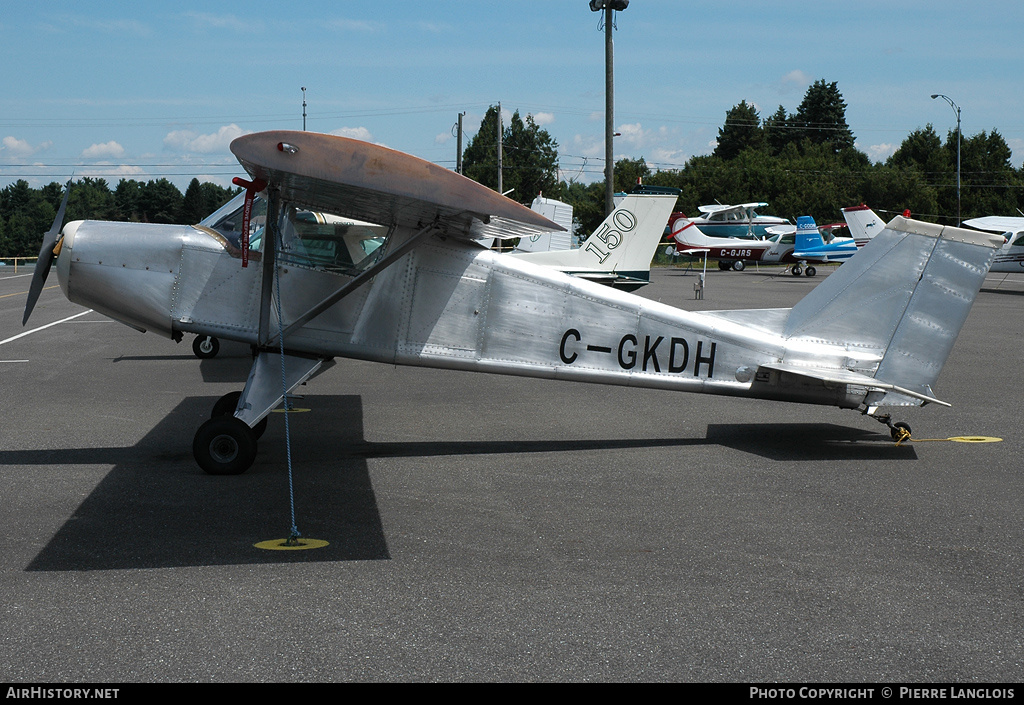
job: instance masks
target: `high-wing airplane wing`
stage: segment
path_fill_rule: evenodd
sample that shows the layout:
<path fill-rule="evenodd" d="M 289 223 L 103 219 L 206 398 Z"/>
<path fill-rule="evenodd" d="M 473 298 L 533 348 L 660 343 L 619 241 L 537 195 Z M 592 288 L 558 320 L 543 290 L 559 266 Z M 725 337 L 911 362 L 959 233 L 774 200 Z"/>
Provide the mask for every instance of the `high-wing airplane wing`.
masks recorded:
<path fill-rule="evenodd" d="M 986 216 L 963 221 L 964 225 L 984 231 L 1000 233 L 1024 231 L 1024 217 L 994 216 Z"/>
<path fill-rule="evenodd" d="M 435 220 L 451 225 L 449 235 L 466 239 L 523 237 L 563 228 L 541 215 L 466 177 L 410 155 L 347 138 L 310 132 L 273 131 L 247 135 L 232 141 L 231 148 L 241 164 L 254 177 L 274 184 L 283 198 L 303 205 L 314 211 L 325 210 L 365 221 L 414 227 L 422 227 Z"/>
<path fill-rule="evenodd" d="M 706 205 L 698 206 L 698 211 L 709 215 L 713 213 L 725 213 L 735 211 L 745 213 L 753 209 L 767 206 L 767 202 L 756 202 L 731 205 Z"/>

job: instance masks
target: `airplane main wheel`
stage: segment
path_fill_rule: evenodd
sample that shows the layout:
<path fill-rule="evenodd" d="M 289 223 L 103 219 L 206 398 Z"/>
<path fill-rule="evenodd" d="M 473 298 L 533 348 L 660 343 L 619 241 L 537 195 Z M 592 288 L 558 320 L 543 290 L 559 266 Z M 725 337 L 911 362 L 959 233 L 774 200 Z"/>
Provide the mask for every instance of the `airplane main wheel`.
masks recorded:
<path fill-rule="evenodd" d="M 215 403 L 211 413 L 211 418 L 227 416 L 233 417 L 242 392 L 236 391 L 224 395 Z M 266 430 L 268 423 L 268 418 L 264 417 L 252 429 L 255 434 L 257 439 L 261 438 Z"/>
<path fill-rule="evenodd" d="M 738 272 L 744 270 L 745 266 L 744 262 L 740 261 L 733 262 L 732 269 Z"/>
<path fill-rule="evenodd" d="M 727 271 L 730 267 L 731 266 L 729 262 L 723 260 L 719 260 L 718 265 L 719 269 L 723 271 Z"/>
<path fill-rule="evenodd" d="M 203 423 L 197 431 L 193 443 L 193 455 L 198 465 L 207 473 L 213 475 L 236 475 L 244 472 L 254 463 L 257 452 L 257 437 L 249 426 L 233 416 L 217 416 Z"/>
<path fill-rule="evenodd" d="M 812 266 L 808 266 L 805 271 L 805 275 L 809 277 L 814 277 L 816 274 L 816 268 Z"/>
<path fill-rule="evenodd" d="M 802 272 L 802 268 L 798 265 L 794 265 L 791 270 L 792 275 L 795 276 L 800 276 Z"/>
<path fill-rule="evenodd" d="M 212 336 L 198 336 L 194 339 L 192 347 L 194 354 L 201 359 L 208 359 L 216 356 L 219 351 L 219 343 L 218 339 Z"/>

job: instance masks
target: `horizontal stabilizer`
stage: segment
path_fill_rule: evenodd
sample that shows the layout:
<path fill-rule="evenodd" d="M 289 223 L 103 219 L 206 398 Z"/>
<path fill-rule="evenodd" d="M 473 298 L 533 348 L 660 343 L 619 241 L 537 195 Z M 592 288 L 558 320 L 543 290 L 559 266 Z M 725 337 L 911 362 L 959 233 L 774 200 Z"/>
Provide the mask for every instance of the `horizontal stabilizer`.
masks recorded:
<path fill-rule="evenodd" d="M 865 375 L 845 369 L 836 369 L 816 368 L 778 363 L 767 363 L 759 366 L 758 377 L 763 378 L 767 377 L 760 370 L 773 370 L 818 381 L 828 385 L 841 385 L 863 387 L 870 391 L 895 392 L 921 401 L 925 403 L 933 403 L 948 407 L 952 405 L 932 396 L 911 390 Z"/>

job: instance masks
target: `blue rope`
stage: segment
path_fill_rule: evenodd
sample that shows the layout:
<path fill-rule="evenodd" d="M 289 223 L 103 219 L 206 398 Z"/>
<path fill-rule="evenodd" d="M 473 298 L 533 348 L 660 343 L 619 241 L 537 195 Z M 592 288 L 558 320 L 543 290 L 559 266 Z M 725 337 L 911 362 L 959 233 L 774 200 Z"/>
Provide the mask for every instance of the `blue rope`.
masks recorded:
<path fill-rule="evenodd" d="M 280 251 L 279 249 L 275 271 L 275 297 L 279 329 L 279 343 L 284 410 L 289 493 L 292 525 L 288 543 L 294 543 L 301 535 L 296 525 L 293 474 L 290 439 L 289 412 L 290 408 L 287 390 L 287 385 L 283 331 L 283 319 L 281 301 L 281 292 L 279 275 L 280 269 Z"/>

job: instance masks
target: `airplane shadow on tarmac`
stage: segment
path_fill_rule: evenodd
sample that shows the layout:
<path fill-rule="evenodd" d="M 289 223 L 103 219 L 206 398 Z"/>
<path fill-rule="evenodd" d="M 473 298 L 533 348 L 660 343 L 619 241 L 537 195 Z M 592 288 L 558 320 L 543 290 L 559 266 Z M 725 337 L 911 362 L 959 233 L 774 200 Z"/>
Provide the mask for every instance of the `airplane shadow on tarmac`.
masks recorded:
<path fill-rule="evenodd" d="M 273 415 L 254 466 L 240 476 L 218 477 L 206 475 L 193 463 L 191 437 L 216 400 L 211 397 L 188 397 L 133 447 L 0 451 L 0 463 L 8 465 L 39 465 L 110 464 L 112 468 L 26 569 L 32 571 L 101 570 L 314 561 L 387 560 L 390 556 L 366 460 L 378 458 L 572 452 L 587 450 L 718 445 L 780 461 L 913 460 L 917 457 L 911 445 L 895 446 L 888 435 L 829 424 L 709 424 L 705 438 L 557 440 L 372 442 L 365 440 L 361 397 L 352 395 L 305 396 L 295 407 L 311 407 L 312 413 L 292 413 L 291 428 L 296 524 L 304 537 L 330 539 L 329 547 L 304 551 L 267 551 L 254 548 L 255 541 L 287 538 L 291 525 L 284 425 L 279 414 Z M 276 535 L 266 536 L 269 527 L 277 527 Z"/>

